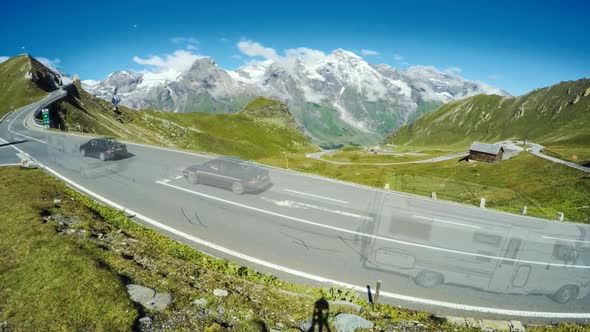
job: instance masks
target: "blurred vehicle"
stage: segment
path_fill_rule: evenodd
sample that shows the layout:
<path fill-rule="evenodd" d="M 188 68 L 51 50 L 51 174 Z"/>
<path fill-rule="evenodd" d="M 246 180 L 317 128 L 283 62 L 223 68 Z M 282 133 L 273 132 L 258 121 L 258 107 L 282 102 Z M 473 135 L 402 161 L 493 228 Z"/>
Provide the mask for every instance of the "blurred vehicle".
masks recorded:
<path fill-rule="evenodd" d="M 184 170 L 183 174 L 189 183 L 194 184 L 204 184 L 231 190 L 236 194 L 240 195 L 246 192 L 260 192 L 266 190 L 272 185 L 269 174 L 267 170 L 248 162 L 235 158 L 218 158 L 204 163 L 191 166 Z"/>
<path fill-rule="evenodd" d="M 411 202 L 383 198 L 375 222 L 359 225 L 359 232 L 395 239 L 390 241 L 374 238 L 363 239 L 361 251 L 365 268 L 391 272 L 411 277 L 418 286 L 430 289 L 447 283 L 496 293 L 545 295 L 554 302 L 562 304 L 583 298 L 590 293 L 590 275 L 586 268 L 579 268 L 587 264 L 583 259 L 590 252 L 586 234 L 583 229 L 576 226 L 557 223 L 544 223 L 535 228 L 521 227 L 517 224 L 497 223 L 481 220 L 476 223 L 470 222 L 468 227 L 451 224 L 461 220 L 461 215 L 455 214 L 447 219 L 454 220 L 450 223 L 441 219 L 424 217 L 400 216 L 397 212 L 401 208 L 407 208 Z M 472 214 L 465 214 L 466 220 L 472 220 Z M 423 207 L 411 206 L 417 211 Z M 417 245 L 406 245 L 411 242 Z"/>
<path fill-rule="evenodd" d="M 112 138 L 96 138 L 89 141 L 85 143 L 80 146 L 80 153 L 82 157 L 93 157 L 98 158 L 103 161 L 110 159 L 115 159 L 121 157 L 123 158 L 128 156 L 127 148 L 125 144 L 119 143 L 116 139 Z"/>

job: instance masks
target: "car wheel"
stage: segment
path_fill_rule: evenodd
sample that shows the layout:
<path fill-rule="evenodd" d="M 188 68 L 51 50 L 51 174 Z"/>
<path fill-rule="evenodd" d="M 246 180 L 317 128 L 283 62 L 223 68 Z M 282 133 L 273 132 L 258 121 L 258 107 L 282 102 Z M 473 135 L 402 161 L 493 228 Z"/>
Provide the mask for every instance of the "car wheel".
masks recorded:
<path fill-rule="evenodd" d="M 102 161 L 105 161 L 106 159 L 106 157 L 104 153 L 102 151 L 99 155 L 99 159 Z"/>
<path fill-rule="evenodd" d="M 236 194 L 240 195 L 244 194 L 244 187 L 242 183 L 238 182 L 234 182 L 232 185 L 232 191 Z"/>
<path fill-rule="evenodd" d="M 189 174 L 187 177 L 188 182 L 191 184 L 195 185 L 199 183 L 198 176 L 195 174 Z"/>
<path fill-rule="evenodd" d="M 444 280 L 443 275 L 439 273 L 430 271 L 421 271 L 415 278 L 414 280 L 417 285 L 426 288 L 432 288 L 438 286 L 442 284 Z"/>
<path fill-rule="evenodd" d="M 81 149 L 80 152 L 80 153 L 82 157 L 86 157 L 86 153 L 85 149 Z"/>
<path fill-rule="evenodd" d="M 560 304 L 564 304 L 569 302 L 577 297 L 579 293 L 579 289 L 577 286 L 573 285 L 566 285 L 564 286 L 563 286 L 559 289 L 552 295 L 549 298 L 555 302 L 559 303 Z"/>

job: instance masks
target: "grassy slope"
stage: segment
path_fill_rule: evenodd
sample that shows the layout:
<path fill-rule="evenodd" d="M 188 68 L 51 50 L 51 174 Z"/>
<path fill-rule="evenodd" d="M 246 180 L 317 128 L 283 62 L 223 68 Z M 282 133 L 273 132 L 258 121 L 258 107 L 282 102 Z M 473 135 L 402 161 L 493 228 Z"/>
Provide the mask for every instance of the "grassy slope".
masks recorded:
<path fill-rule="evenodd" d="M 34 72 L 43 73 L 48 71 L 36 61 L 25 55 L 14 57 L 0 63 L 0 118 L 9 111 L 14 110 L 43 98 L 50 87 L 45 84 L 39 84 L 31 80 L 32 76 L 28 73 Z M 36 75 L 36 79 L 43 79 L 42 75 Z"/>
<path fill-rule="evenodd" d="M 302 155 L 290 156 L 289 167 L 299 171 L 318 174 L 333 178 L 382 188 L 387 182 L 391 189 L 430 197 L 432 192 L 437 192 L 439 199 L 478 205 L 481 197 L 485 197 L 489 208 L 498 209 L 518 213 L 524 205 L 528 206 L 529 215 L 552 219 L 556 218 L 558 212 L 564 212 L 567 220 L 578 221 L 586 221 L 590 216 L 590 176 L 582 172 L 561 165 L 555 164 L 527 153 L 523 153 L 513 159 L 497 164 L 458 162 L 458 159 L 432 164 L 418 164 L 387 166 L 345 165 L 333 165 L 325 162 L 309 159 Z M 285 159 L 280 157 L 270 157 L 259 161 L 281 167 L 285 167 Z"/>
<path fill-rule="evenodd" d="M 297 127 L 286 106 L 278 102 L 260 98 L 255 99 L 240 112 L 233 114 L 188 113 L 184 114 L 148 110 L 142 111 L 135 111 L 122 107 L 118 108 L 120 114 L 115 113 L 111 104 L 92 96 L 78 87 L 76 95 L 60 103 L 55 109 L 69 130 L 78 130 L 103 135 L 115 136 L 119 138 L 189 150 L 236 156 L 248 159 L 266 157 L 284 152 L 296 153 L 315 149 Z"/>
<path fill-rule="evenodd" d="M 0 202 L 0 282 L 0 321 L 8 319 L 11 329 L 24 331 L 71 330 L 121 331 L 130 329 L 138 315 L 117 275 L 101 267 L 100 262 L 95 259 L 93 250 L 88 250 L 75 241 L 57 236 L 55 224 L 43 223 L 41 214 L 45 211 L 60 213 L 66 210 L 75 218 L 86 220 L 92 219 L 92 214 L 82 211 L 81 208 L 67 199 L 59 210 L 52 203 L 54 197 L 60 197 L 59 191 L 62 185 L 39 171 L 26 171 L 15 168 L 1 168 L 0 173 L 0 186 L 2 186 L 2 198 Z"/>
<path fill-rule="evenodd" d="M 521 139 L 525 138 L 545 145 L 577 148 L 584 159 L 590 157 L 590 132 L 590 78 L 565 82 L 549 87 L 536 90 L 523 96 L 512 98 L 504 98 L 497 96 L 480 95 L 443 105 L 436 112 L 425 115 L 410 125 L 402 127 L 390 137 L 390 141 L 399 144 L 437 146 L 448 145 L 465 147 L 475 140 L 492 142 L 504 139 L 516 138 Z"/>
<path fill-rule="evenodd" d="M 129 330 L 138 314 L 127 298 L 122 282 L 136 283 L 153 288 L 160 292 L 170 292 L 175 301 L 163 312 L 147 311 L 141 314 L 153 318 L 155 329 L 198 331 L 264 331 L 258 323 L 285 331 L 298 331 L 297 325 L 311 317 L 315 300 L 321 298 L 354 302 L 363 308 L 361 315 L 371 320 L 381 329 L 400 329 L 399 322 L 416 321 L 426 325 L 425 331 L 434 330 L 478 331 L 474 329 L 451 326 L 422 312 L 413 312 L 386 305 L 371 306 L 352 292 L 345 289 L 323 289 L 288 283 L 268 274 L 261 274 L 231 262 L 210 257 L 129 220 L 119 211 L 105 207 L 78 193 L 38 170 L 24 170 L 14 167 L 0 168 L 0 185 L 11 190 L 7 198 L 0 201 L 0 226 L 3 236 L 0 241 L 0 321 L 7 320 L 11 331 L 72 331 L 79 330 L 110 331 Z M 58 216 L 75 219 L 79 222 L 63 233 L 56 233 Z M 330 323 L 337 312 L 352 312 L 349 306 L 331 305 Z M 214 288 L 224 288 L 230 293 L 226 298 L 213 296 Z M 206 299 L 205 307 L 191 303 L 196 299 Z M 57 207 L 53 202 L 54 197 L 63 201 Z M 41 215 L 51 215 L 45 224 Z M 21 200 L 24 195 L 31 200 Z"/>

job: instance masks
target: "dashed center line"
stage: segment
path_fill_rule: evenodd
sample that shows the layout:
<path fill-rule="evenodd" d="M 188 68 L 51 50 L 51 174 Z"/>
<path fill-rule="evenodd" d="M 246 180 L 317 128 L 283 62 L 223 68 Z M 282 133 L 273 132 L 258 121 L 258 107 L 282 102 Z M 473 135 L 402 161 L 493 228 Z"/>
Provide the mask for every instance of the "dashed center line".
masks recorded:
<path fill-rule="evenodd" d="M 466 227 L 478 229 L 481 228 L 480 226 L 467 224 L 450 221 L 436 218 L 429 217 L 418 215 L 413 215 L 412 217 L 414 218 L 432 221 L 443 223 L 456 225 Z"/>
<path fill-rule="evenodd" d="M 298 194 L 308 196 L 322 199 L 327 200 L 338 202 L 346 204 L 349 202 L 341 200 L 340 200 L 322 196 L 313 194 L 306 193 L 288 189 L 284 189 L 284 191 Z"/>
<path fill-rule="evenodd" d="M 575 239 L 571 239 L 556 237 L 546 236 L 542 236 L 543 239 L 547 239 L 558 240 L 566 241 L 579 243 L 583 243 L 590 244 L 590 241 L 579 240 Z"/>

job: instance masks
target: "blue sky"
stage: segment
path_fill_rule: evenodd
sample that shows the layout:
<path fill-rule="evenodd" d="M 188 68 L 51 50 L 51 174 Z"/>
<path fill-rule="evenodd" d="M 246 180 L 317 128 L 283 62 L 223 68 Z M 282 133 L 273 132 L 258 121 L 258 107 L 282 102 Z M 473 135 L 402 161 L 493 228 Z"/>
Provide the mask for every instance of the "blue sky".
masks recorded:
<path fill-rule="evenodd" d="M 2 5 L 0 25 L 0 56 L 13 56 L 22 52 L 23 45 L 27 53 L 53 61 L 60 69 L 71 74 L 78 74 L 84 79 L 101 79 L 111 72 L 126 69 L 142 70 L 160 59 L 165 65 L 176 58 L 167 56 L 183 48 L 187 54 L 211 56 L 222 68 L 233 69 L 252 59 L 236 46 L 241 41 L 250 41 L 250 46 L 259 44 L 281 55 L 288 49 L 303 47 L 328 53 L 339 47 L 360 54 L 365 50 L 363 58 L 372 63 L 386 63 L 401 69 L 414 65 L 430 65 L 442 70 L 453 71 L 468 79 L 483 81 L 517 95 L 564 80 L 575 80 L 590 75 L 590 44 L 587 39 L 588 25 L 585 20 L 590 6 L 581 1 L 570 1 L 565 5 L 557 1 L 434 1 L 364 1 L 360 2 L 328 1 L 176 1 L 170 0 L 102 1 L 89 5 L 82 1 L 59 1 L 11 1 Z"/>

